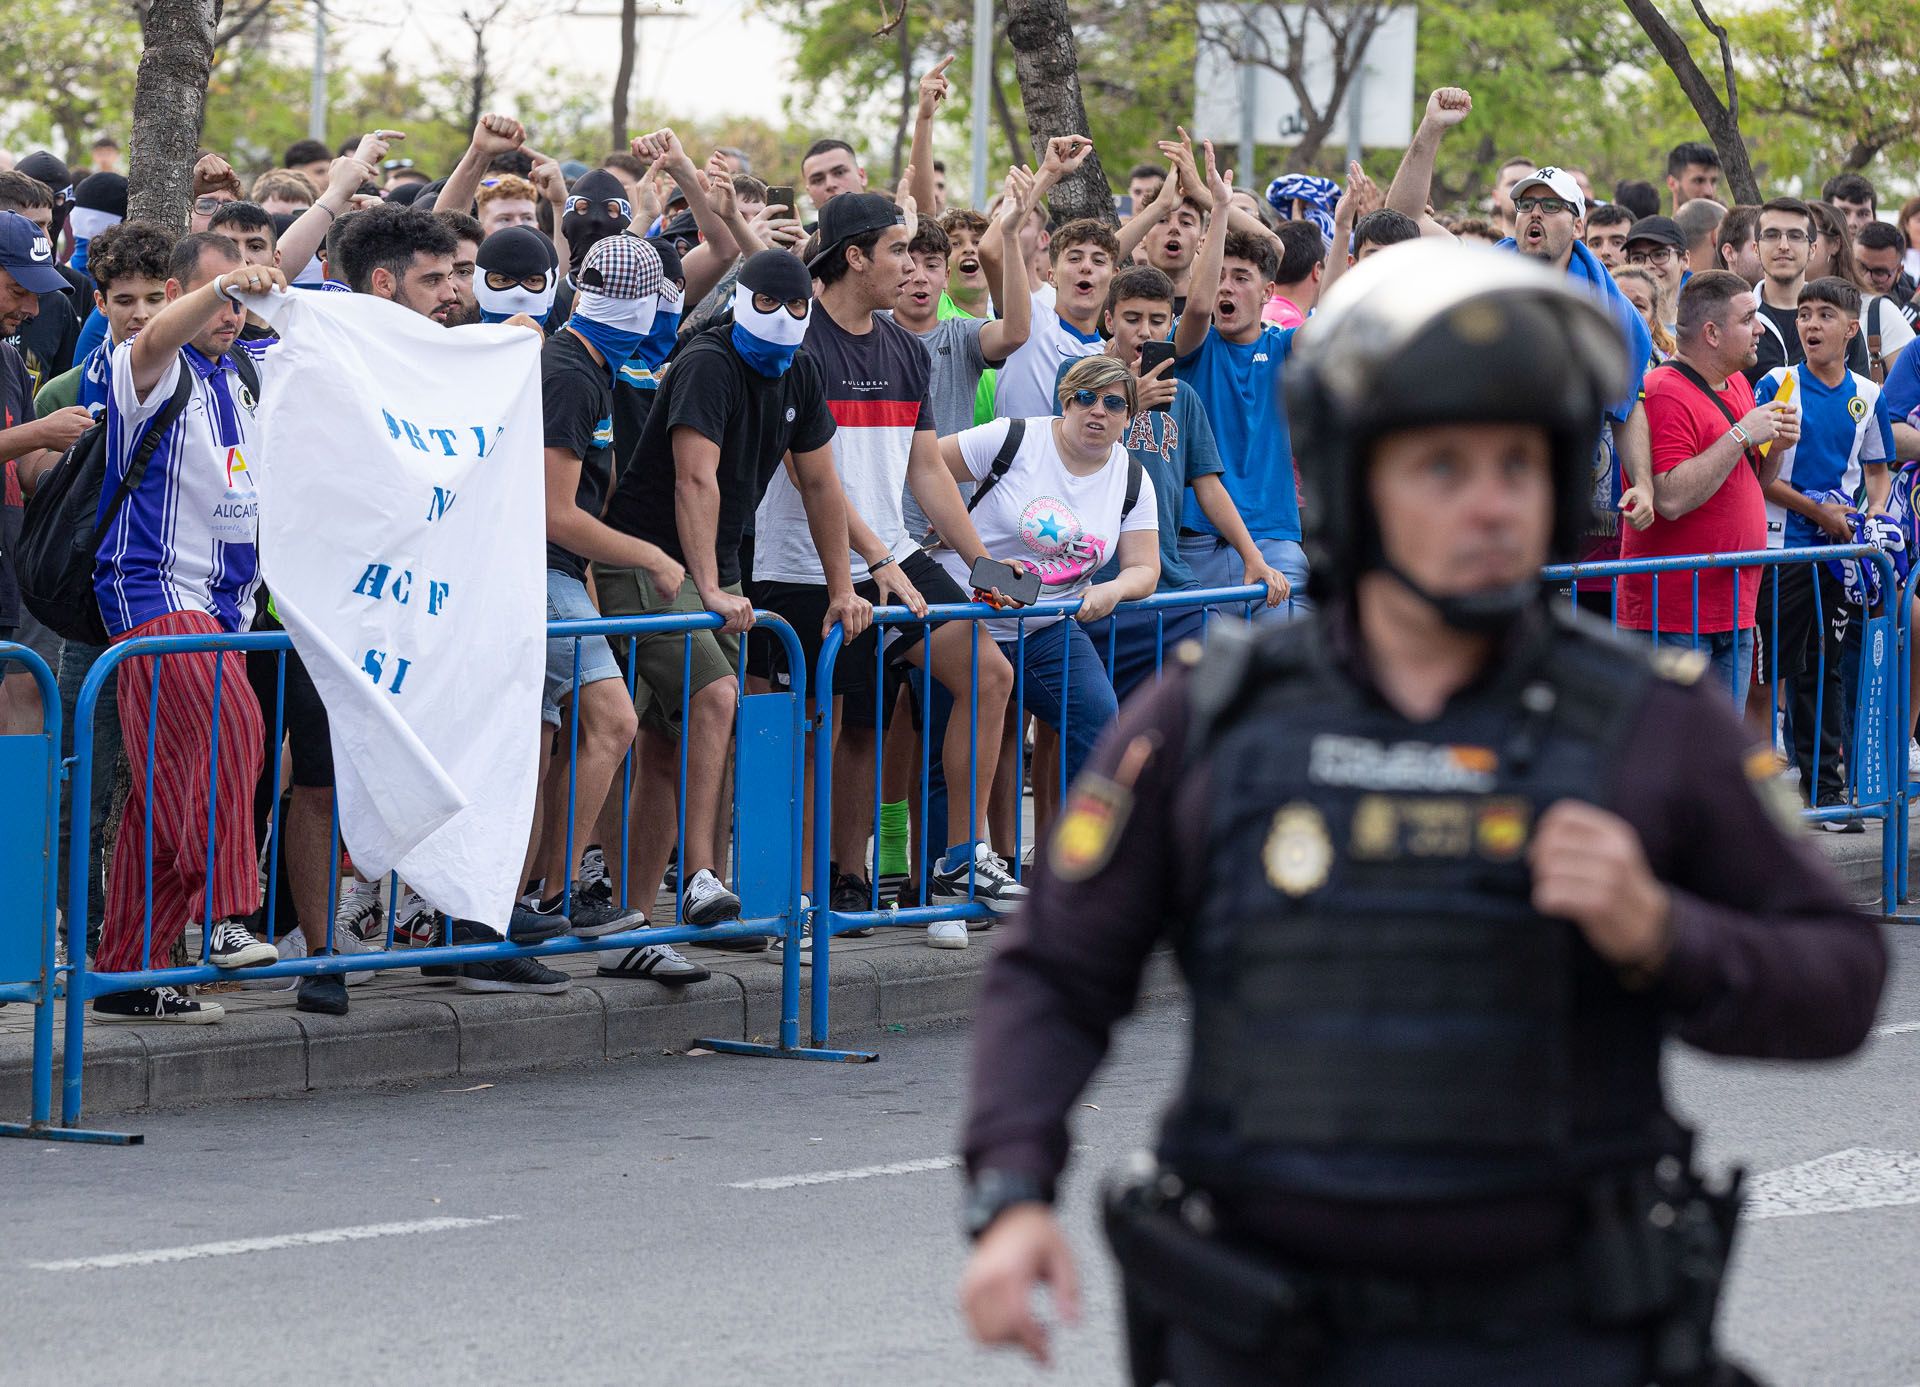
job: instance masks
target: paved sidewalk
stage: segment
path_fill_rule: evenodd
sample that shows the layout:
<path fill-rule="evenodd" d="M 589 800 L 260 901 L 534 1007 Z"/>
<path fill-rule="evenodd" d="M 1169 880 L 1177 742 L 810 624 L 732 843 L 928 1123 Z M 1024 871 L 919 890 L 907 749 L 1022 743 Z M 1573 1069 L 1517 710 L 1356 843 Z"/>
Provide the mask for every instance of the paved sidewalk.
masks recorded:
<path fill-rule="evenodd" d="M 290 988 L 232 984 L 213 994 L 227 1011 L 226 1020 L 211 1026 L 88 1025 L 84 1102 L 88 1116 L 329 1089 L 480 1078 L 509 1071 L 686 1049 L 705 1037 L 777 1042 L 781 975 L 779 951 L 750 955 L 680 944 L 680 950 L 714 972 L 711 980 L 685 987 L 598 978 L 594 953 L 545 960 L 576 979 L 570 992 L 559 996 L 466 993 L 407 969 L 376 973 L 350 988 L 351 1011 L 344 1019 L 297 1013 Z M 829 1042 L 837 1048 L 886 1050 L 888 1037 L 904 1028 L 967 1018 L 996 933 L 974 933 L 965 951 L 931 950 L 917 926 L 834 941 Z M 0 1007 L 0 1120 L 23 1120 L 30 1108 L 31 1008 Z M 1878 912 L 1880 834 L 1877 824 L 1856 835 L 1811 834 L 1859 903 Z M 1145 984 L 1149 996 L 1176 992 L 1180 986 L 1169 956 L 1156 956 Z M 801 1041 L 806 1041 L 810 968 L 802 968 Z M 1911 904 L 1895 913 L 1920 923 Z"/>
<path fill-rule="evenodd" d="M 750 955 L 680 944 L 681 951 L 713 971 L 711 980 L 682 987 L 596 977 L 596 953 L 546 959 L 575 980 L 570 992 L 557 996 L 467 993 L 408 969 L 378 972 L 350 988 L 350 1013 L 340 1018 L 296 1013 L 290 990 L 229 983 L 212 994 L 228 1013 L 216 1026 L 88 1025 L 83 1109 L 88 1115 L 388 1083 L 462 1079 L 513 1070 L 687 1049 L 703 1037 L 778 1042 L 781 974 L 779 951 Z M 835 941 L 830 1008 L 832 1045 L 885 1051 L 887 1037 L 905 1028 L 967 1017 L 995 932 L 974 933 L 966 950 L 929 949 L 921 927 Z M 0 1008 L 0 1119 L 23 1120 L 30 1108 L 31 1007 Z M 1149 979 L 1148 991 L 1162 994 L 1178 987 L 1169 960 L 1157 959 Z M 802 968 L 801 1041 L 806 1042 L 811 968 Z"/>

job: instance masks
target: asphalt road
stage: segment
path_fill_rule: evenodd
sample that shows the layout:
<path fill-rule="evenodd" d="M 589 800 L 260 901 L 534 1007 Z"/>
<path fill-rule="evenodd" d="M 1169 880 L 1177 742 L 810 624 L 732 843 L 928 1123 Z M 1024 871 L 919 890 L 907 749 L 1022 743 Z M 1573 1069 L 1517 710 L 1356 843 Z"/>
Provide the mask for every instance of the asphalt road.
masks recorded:
<path fill-rule="evenodd" d="M 961 1256 L 952 1152 L 968 1035 L 953 1029 L 885 1036 L 883 1062 L 861 1067 L 679 1055 L 507 1078 L 471 1092 L 422 1087 L 241 1104 L 128 1119 L 149 1141 L 132 1150 L 0 1142 L 0 1379 L 12 1384 L 353 1383 L 887 1384 L 1118 1383 L 1110 1276 L 1090 1216 L 1090 1180 L 1075 1181 L 1067 1208 L 1088 1281 L 1088 1322 L 1060 1336 L 1058 1367 L 1046 1376 L 967 1344 L 953 1302 Z M 1767 1172 L 1743 1240 L 1727 1322 L 1729 1341 L 1775 1384 L 1895 1387 L 1920 1382 L 1920 931 L 1894 937 L 1899 968 L 1871 1048 L 1844 1066 L 1785 1066 L 1679 1059 L 1672 1074 L 1679 1101 L 1709 1131 L 1708 1157 Z M 1082 1171 L 1110 1167 L 1143 1142 L 1179 1062 L 1185 1010 L 1167 1004 L 1132 1022 L 1076 1119 Z"/>

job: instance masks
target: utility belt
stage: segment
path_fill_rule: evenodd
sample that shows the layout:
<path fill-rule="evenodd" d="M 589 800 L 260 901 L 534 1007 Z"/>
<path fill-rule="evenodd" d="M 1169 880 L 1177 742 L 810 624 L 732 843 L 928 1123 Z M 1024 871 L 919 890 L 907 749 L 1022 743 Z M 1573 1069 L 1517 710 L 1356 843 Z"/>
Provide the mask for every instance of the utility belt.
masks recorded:
<path fill-rule="evenodd" d="M 1648 1341 L 1646 1380 L 1662 1387 L 1715 1387 L 1753 1381 L 1717 1356 L 1712 1329 L 1741 1200 L 1742 1171 L 1735 1171 L 1724 1189 L 1712 1190 L 1679 1158 L 1667 1156 L 1656 1165 L 1609 1173 L 1577 1191 L 1585 1213 L 1577 1240 L 1564 1255 L 1545 1263 L 1484 1277 L 1415 1278 L 1324 1270 L 1296 1265 L 1231 1240 L 1221 1228 L 1211 1199 L 1147 1158 L 1103 1191 L 1104 1222 L 1124 1280 L 1129 1356 L 1135 1387 L 1150 1387 L 1163 1381 L 1165 1331 L 1174 1325 L 1237 1353 L 1274 1363 L 1277 1380 L 1311 1373 L 1336 1342 L 1415 1333 L 1444 1333 L 1493 1323 L 1566 1322 L 1604 1329 L 1644 1329 Z"/>

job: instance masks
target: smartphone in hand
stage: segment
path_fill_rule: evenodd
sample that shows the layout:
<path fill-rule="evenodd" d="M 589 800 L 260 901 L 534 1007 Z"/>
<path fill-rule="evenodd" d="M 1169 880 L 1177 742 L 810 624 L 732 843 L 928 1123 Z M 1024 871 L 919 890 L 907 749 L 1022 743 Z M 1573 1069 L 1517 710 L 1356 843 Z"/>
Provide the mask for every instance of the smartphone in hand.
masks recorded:
<path fill-rule="evenodd" d="M 1017 569 L 1009 564 L 983 556 L 975 560 L 970 570 L 969 581 L 974 590 L 983 594 L 996 590 L 1012 605 L 1029 606 L 1038 601 L 1042 584 L 1038 574 L 1025 569 Z"/>
<path fill-rule="evenodd" d="M 786 207 L 788 217 L 797 216 L 797 208 L 795 190 L 792 186 L 769 186 L 767 194 L 767 206 L 772 207 L 777 206 Z"/>
<path fill-rule="evenodd" d="M 1175 344 L 1170 341 L 1149 341 L 1140 346 L 1140 375 L 1145 376 L 1161 363 L 1174 361 L 1175 353 Z"/>

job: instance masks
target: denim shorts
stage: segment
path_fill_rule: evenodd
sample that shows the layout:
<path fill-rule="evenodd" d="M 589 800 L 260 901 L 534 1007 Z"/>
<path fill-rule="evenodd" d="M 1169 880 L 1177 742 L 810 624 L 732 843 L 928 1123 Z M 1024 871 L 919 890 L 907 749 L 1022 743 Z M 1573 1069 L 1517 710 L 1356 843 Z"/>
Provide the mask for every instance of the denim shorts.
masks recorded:
<path fill-rule="evenodd" d="M 599 634 L 548 641 L 541 711 L 543 723 L 557 727 L 560 722 L 560 702 L 572 694 L 576 680 L 576 645 L 578 650 L 577 681 L 582 686 L 622 676 L 605 636 Z M 600 615 L 581 580 L 550 568 L 546 574 L 548 621 L 597 619 Z"/>

